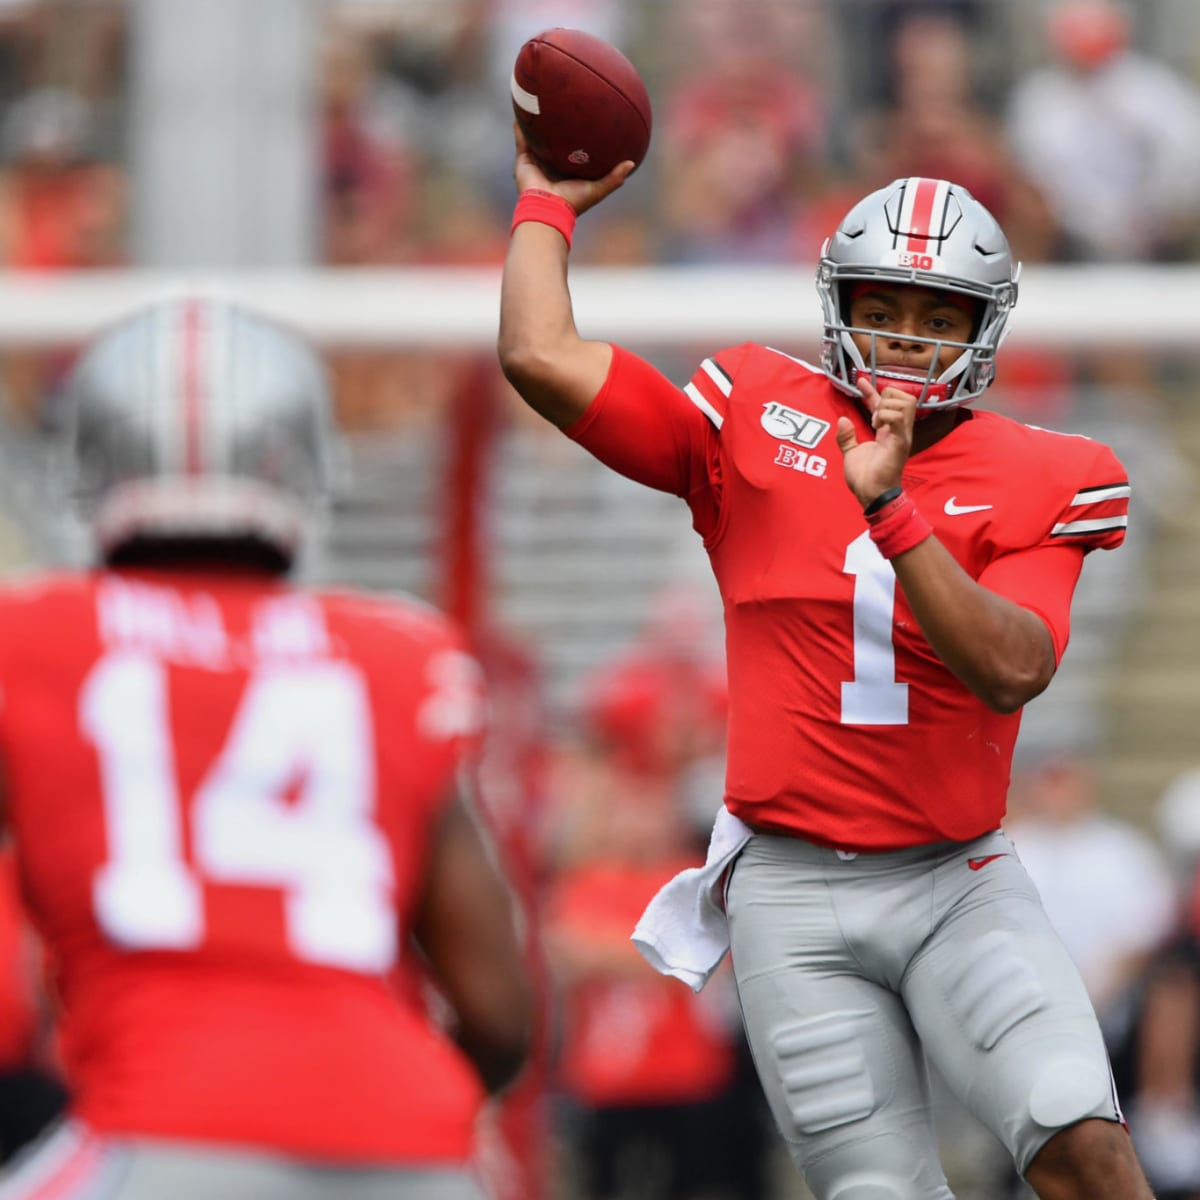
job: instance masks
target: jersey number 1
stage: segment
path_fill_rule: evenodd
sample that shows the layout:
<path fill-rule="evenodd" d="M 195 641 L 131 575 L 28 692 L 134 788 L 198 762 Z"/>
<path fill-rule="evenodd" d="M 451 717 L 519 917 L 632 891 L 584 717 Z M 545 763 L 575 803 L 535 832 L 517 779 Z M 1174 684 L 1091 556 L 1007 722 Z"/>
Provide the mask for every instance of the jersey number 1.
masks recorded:
<path fill-rule="evenodd" d="M 346 663 L 321 661 L 273 666 L 252 673 L 224 744 L 186 807 L 180 794 L 168 708 L 167 671 L 162 662 L 141 652 L 115 651 L 100 659 L 83 684 L 79 710 L 81 727 L 98 752 L 109 855 L 93 882 L 93 901 L 100 928 L 117 945 L 133 949 L 186 949 L 200 947 L 205 936 L 204 883 L 238 884 L 281 889 L 288 949 L 303 961 L 367 972 L 386 971 L 397 954 L 389 848 L 373 817 L 375 786 L 370 707 L 361 675 Z M 185 856 L 185 814 L 189 812 L 190 861 Z"/>
<path fill-rule="evenodd" d="M 841 723 L 857 725 L 903 725 L 908 723 L 908 684 L 896 681 L 893 633 L 896 579 L 890 563 L 880 555 L 868 533 L 864 532 L 847 546 L 844 571 L 854 577 L 852 614 L 854 675 L 852 680 L 841 684 Z"/>

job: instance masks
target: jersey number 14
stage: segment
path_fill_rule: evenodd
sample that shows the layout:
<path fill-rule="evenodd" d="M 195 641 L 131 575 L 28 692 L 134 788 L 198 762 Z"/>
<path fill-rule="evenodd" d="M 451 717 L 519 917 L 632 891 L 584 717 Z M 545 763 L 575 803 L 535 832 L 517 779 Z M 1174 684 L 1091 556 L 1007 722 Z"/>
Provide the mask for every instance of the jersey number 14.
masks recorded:
<path fill-rule="evenodd" d="M 204 884 L 256 885 L 281 891 L 288 950 L 302 961 L 371 973 L 386 971 L 395 961 L 397 946 L 392 898 L 393 870 L 387 841 L 373 818 L 375 787 L 371 712 L 362 675 L 348 663 L 319 660 L 265 667 L 251 675 L 224 744 L 200 782 L 189 806 L 180 794 L 168 706 L 167 671 L 164 663 L 140 651 L 109 652 L 91 671 L 80 694 L 80 726 L 98 751 L 109 856 L 93 882 L 93 900 L 99 926 L 112 943 L 130 949 L 193 949 L 205 940 Z M 299 783 L 299 796 L 290 802 L 287 791 Z M 191 855 L 185 859 L 185 819 Z"/>

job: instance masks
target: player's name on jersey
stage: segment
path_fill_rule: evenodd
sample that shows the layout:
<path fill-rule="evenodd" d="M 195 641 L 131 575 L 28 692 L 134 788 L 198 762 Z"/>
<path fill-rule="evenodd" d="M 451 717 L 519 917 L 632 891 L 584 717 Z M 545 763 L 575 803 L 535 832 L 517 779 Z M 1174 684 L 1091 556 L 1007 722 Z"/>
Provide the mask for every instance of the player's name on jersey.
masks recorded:
<path fill-rule="evenodd" d="M 324 657 L 331 652 L 331 641 L 320 605 L 309 597 L 287 593 L 257 599 L 250 610 L 245 632 L 232 634 L 216 597 L 202 590 L 188 591 L 109 577 L 97 589 L 97 625 L 100 639 L 107 648 L 139 650 L 170 662 L 216 670 L 233 669 L 268 660 Z"/>

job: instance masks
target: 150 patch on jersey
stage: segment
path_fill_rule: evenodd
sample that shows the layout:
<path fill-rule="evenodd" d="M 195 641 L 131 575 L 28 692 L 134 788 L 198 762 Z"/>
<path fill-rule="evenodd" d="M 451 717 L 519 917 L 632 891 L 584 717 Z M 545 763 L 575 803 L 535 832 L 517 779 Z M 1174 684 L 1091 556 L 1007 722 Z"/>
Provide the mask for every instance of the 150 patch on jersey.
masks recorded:
<path fill-rule="evenodd" d="M 773 437 L 791 442 L 807 449 L 815 448 L 831 427 L 829 422 L 775 402 L 765 403 L 761 421 L 762 427 Z"/>

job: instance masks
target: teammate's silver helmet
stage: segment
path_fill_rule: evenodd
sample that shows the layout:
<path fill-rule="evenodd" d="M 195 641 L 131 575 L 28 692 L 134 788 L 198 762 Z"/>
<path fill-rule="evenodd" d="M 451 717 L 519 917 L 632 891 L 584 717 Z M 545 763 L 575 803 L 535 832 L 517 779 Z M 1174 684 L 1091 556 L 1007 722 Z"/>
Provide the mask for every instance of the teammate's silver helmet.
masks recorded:
<path fill-rule="evenodd" d="M 977 302 L 978 316 L 970 343 L 911 338 L 935 345 L 934 363 L 942 347 L 949 345 L 960 351 L 949 367 L 938 376 L 932 366 L 918 396 L 918 409 L 929 410 L 958 406 L 978 398 L 993 380 L 995 354 L 1004 337 L 1009 316 L 1016 300 L 1020 264 L 1014 262 L 1006 237 L 991 213 L 962 186 L 948 181 L 915 177 L 897 180 L 856 203 L 823 247 L 817 271 L 817 286 L 824 312 L 822 367 L 834 384 L 849 395 L 860 395 L 854 383 L 860 372 L 889 382 L 888 372 L 876 370 L 876 330 L 861 329 L 854 332 L 872 335 L 870 361 L 866 361 L 854 343 L 848 321 L 849 281 L 878 280 L 927 286 L 966 296 Z"/>
<path fill-rule="evenodd" d="M 293 562 L 309 523 L 326 496 L 330 480 L 331 404 L 325 374 L 317 356 L 300 337 L 222 300 L 189 298 L 159 302 L 102 333 L 84 352 L 68 379 L 64 399 L 70 427 L 70 469 L 75 490 L 89 512 L 99 550 L 107 557 L 129 542 L 255 541 L 266 546 L 285 563 Z"/>

